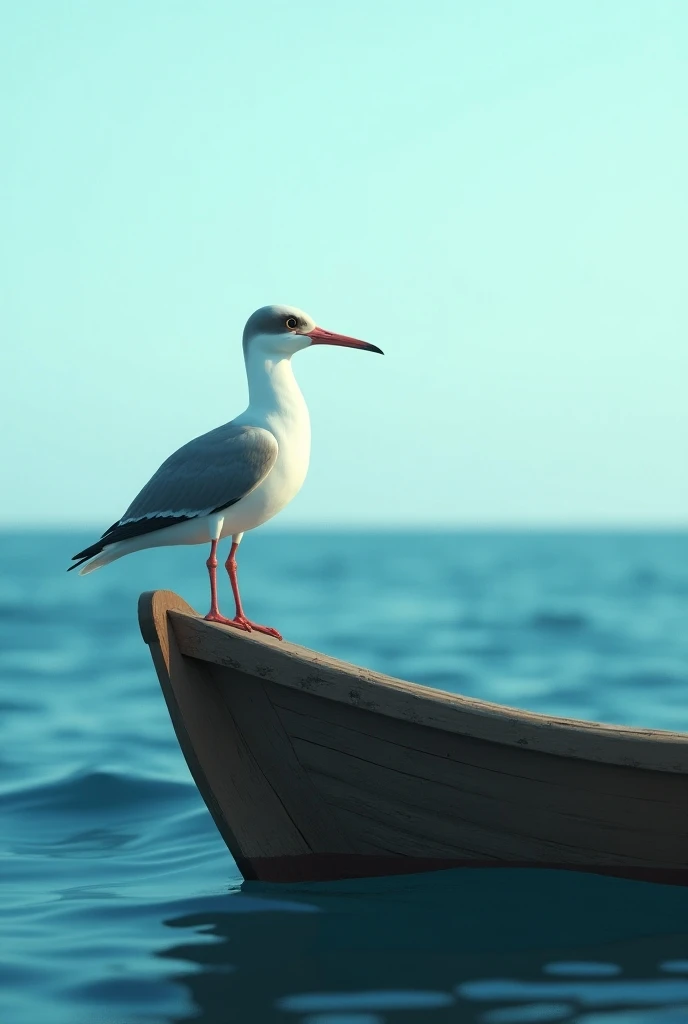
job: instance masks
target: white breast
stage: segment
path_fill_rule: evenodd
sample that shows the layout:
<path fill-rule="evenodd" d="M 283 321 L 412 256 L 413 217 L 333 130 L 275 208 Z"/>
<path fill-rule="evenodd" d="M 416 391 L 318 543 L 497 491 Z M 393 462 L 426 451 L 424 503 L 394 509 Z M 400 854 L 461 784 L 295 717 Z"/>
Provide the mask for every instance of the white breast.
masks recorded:
<path fill-rule="evenodd" d="M 279 447 L 276 463 L 264 481 L 247 496 L 226 511 L 222 533 L 223 537 L 252 529 L 267 521 L 283 509 L 296 495 L 304 483 L 309 465 L 311 432 L 307 406 L 294 377 L 289 360 L 284 360 L 259 376 L 258 386 L 249 366 L 249 384 L 255 384 L 251 389 L 251 401 L 246 411 L 236 421 L 268 429 L 275 437 Z"/>

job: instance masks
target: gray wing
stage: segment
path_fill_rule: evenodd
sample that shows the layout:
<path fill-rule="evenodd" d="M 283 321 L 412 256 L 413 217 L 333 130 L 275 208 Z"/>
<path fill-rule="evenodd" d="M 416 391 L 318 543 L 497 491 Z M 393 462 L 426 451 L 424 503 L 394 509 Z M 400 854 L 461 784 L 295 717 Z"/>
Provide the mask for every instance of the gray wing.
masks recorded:
<path fill-rule="evenodd" d="M 133 501 L 117 525 L 122 526 L 140 520 L 171 516 L 189 518 L 206 515 L 234 504 L 249 493 L 264 480 L 276 462 L 279 447 L 275 438 L 267 429 L 228 423 L 192 440 L 172 454 L 161 466 Z"/>
<path fill-rule="evenodd" d="M 72 570 L 100 552 L 107 545 L 155 531 L 185 521 L 221 510 L 238 502 L 265 479 L 275 464 L 278 453 L 278 442 L 267 429 L 240 425 L 230 422 L 191 441 L 179 449 L 165 461 L 133 501 L 122 518 L 106 531 L 99 541 L 73 556 Z"/>

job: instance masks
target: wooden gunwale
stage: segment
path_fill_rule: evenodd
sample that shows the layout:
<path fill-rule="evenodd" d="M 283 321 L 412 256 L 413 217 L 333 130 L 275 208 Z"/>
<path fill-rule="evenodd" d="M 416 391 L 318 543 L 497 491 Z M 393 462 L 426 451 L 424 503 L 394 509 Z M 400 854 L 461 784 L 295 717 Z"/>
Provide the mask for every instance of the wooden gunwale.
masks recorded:
<path fill-rule="evenodd" d="M 688 733 L 598 723 L 541 714 L 434 689 L 345 663 L 306 648 L 254 634 L 247 635 L 205 620 L 189 612 L 171 611 L 170 615 L 179 647 L 185 656 L 240 671 L 262 679 L 276 681 L 281 686 L 420 725 L 503 744 L 569 757 L 660 771 L 688 774 Z"/>

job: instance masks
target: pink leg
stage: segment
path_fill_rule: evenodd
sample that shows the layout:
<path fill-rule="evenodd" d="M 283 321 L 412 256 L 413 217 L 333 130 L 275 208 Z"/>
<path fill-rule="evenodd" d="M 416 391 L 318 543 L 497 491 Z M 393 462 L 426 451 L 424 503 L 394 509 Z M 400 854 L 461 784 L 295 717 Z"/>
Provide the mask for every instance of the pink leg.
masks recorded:
<path fill-rule="evenodd" d="M 230 625 L 231 621 L 221 615 L 219 611 L 217 595 L 217 571 L 218 563 L 216 551 L 217 552 L 218 539 L 211 541 L 211 552 L 206 564 L 209 573 L 211 597 L 211 607 L 209 613 L 204 617 L 210 621 L 218 622 Z"/>
<path fill-rule="evenodd" d="M 242 607 L 238 583 L 236 555 L 238 544 L 233 541 L 225 566 L 228 573 L 236 605 L 236 614 L 234 619 L 229 623 L 247 631 L 255 630 L 281 640 L 282 636 L 275 629 L 252 622 L 245 615 Z"/>

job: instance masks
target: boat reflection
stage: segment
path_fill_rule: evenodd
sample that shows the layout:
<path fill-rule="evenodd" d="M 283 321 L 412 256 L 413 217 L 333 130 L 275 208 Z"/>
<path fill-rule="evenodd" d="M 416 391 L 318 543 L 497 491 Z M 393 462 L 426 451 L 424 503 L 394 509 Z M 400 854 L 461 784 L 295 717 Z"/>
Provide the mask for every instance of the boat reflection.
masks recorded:
<path fill-rule="evenodd" d="M 688 1024 L 688 890 L 561 871 L 477 869 L 392 878 L 294 886 L 246 883 L 204 910 L 166 921 L 178 935 L 159 955 L 179 964 L 173 979 L 186 987 L 197 1009 L 193 1015 L 173 1020 L 212 1024 L 286 1022 L 297 1024 L 442 1024 L 459 1021 L 486 1024 L 549 1021 L 583 1024 Z"/>

